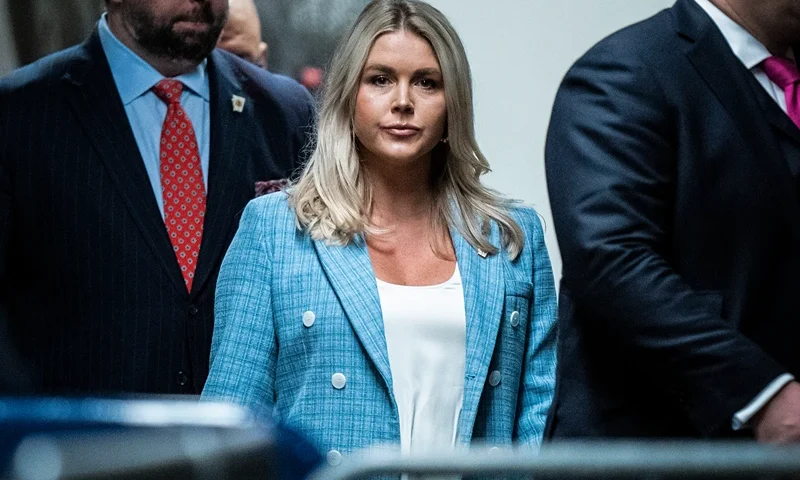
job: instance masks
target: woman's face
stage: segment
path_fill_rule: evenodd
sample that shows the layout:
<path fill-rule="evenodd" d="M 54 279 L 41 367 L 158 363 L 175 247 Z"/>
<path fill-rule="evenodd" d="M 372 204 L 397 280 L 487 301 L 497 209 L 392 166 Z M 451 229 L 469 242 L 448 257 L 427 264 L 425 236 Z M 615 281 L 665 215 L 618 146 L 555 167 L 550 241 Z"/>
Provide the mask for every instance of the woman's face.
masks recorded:
<path fill-rule="evenodd" d="M 444 135 L 447 115 L 443 81 L 439 63 L 430 44 L 418 35 L 403 30 L 384 34 L 378 37 L 371 49 L 361 76 L 356 101 L 354 124 L 355 134 L 360 143 L 362 159 L 366 162 L 392 163 L 397 167 L 420 161 L 429 161 L 431 152 Z"/>

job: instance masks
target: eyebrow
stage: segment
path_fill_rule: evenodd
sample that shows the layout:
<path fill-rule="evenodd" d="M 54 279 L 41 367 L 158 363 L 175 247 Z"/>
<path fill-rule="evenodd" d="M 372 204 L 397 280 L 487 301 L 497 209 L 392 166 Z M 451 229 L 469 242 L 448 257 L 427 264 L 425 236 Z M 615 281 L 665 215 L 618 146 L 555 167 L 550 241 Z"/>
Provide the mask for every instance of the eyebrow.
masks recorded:
<path fill-rule="evenodd" d="M 365 67 L 364 71 L 376 70 L 382 72 L 389 74 L 395 74 L 396 70 L 392 67 L 380 64 L 370 64 Z M 435 75 L 441 75 L 440 70 L 435 68 L 425 68 L 414 71 L 414 76 Z"/>

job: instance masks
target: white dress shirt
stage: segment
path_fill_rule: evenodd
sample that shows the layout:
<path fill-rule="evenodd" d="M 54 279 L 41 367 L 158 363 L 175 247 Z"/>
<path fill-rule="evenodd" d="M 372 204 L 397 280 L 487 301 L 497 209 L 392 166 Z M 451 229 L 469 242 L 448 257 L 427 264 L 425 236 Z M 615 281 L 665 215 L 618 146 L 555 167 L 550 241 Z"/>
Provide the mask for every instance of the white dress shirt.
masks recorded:
<path fill-rule="evenodd" d="M 457 265 L 453 276 L 445 283 L 429 286 L 402 286 L 377 280 L 392 379 L 392 385 L 399 416 L 401 449 L 403 453 L 426 451 L 454 446 L 463 402 L 466 355 L 466 316 L 463 286 Z"/>
<path fill-rule="evenodd" d="M 162 186 L 161 182 L 160 141 L 163 123 L 167 113 L 167 105 L 152 92 L 152 87 L 165 78 L 150 65 L 121 42 L 111 31 L 104 13 L 98 24 L 99 38 L 127 116 L 152 187 L 156 202 L 163 218 L 164 214 Z M 201 166 L 205 187 L 208 192 L 208 177 L 210 153 L 210 88 L 206 59 L 191 71 L 173 78 L 184 85 L 180 103 L 193 124 L 201 160 Z"/>
<path fill-rule="evenodd" d="M 698 5 L 709 15 L 720 31 L 736 56 L 752 73 L 765 90 L 775 101 L 783 111 L 787 113 L 787 106 L 783 89 L 769 79 L 760 65 L 764 60 L 772 56 L 768 49 L 752 35 L 708 0 L 695 0 Z M 760 394 L 741 410 L 735 413 L 732 423 L 733 428 L 737 430 L 747 426 L 752 417 L 772 399 L 783 386 L 795 379 L 791 374 L 786 373 L 778 377 L 765 388 Z M 788 51 L 787 56 L 792 58 L 792 52 Z"/>

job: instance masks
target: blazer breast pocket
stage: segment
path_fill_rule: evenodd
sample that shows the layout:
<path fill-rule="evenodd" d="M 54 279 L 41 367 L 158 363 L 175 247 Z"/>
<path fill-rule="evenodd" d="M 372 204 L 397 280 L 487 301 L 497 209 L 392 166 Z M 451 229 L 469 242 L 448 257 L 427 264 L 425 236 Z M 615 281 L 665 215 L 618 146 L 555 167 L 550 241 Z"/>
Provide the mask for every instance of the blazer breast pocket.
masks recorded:
<path fill-rule="evenodd" d="M 506 280 L 505 284 L 506 296 L 512 296 L 530 299 L 533 293 L 533 286 L 532 282 L 511 280 Z"/>

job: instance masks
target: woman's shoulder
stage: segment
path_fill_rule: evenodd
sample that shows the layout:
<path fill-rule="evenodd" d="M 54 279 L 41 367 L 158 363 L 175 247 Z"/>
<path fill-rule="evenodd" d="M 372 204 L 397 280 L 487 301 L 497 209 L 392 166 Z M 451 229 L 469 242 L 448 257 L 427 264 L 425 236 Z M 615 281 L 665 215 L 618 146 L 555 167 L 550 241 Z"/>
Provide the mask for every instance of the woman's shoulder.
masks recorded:
<path fill-rule="evenodd" d="M 526 265 L 539 263 L 543 258 L 548 257 L 547 248 L 545 242 L 545 235 L 543 223 L 541 216 L 534 207 L 520 203 L 516 203 L 508 210 L 511 217 L 519 226 L 523 233 L 523 243 L 521 252 L 517 259 L 518 263 Z"/>
<path fill-rule="evenodd" d="M 542 218 L 538 212 L 532 206 L 521 203 L 514 203 L 509 209 L 509 213 L 511 216 L 518 224 L 527 238 L 535 238 L 544 235 L 542 222 Z"/>
<path fill-rule="evenodd" d="M 245 209 L 245 212 L 261 215 L 293 215 L 293 210 L 289 204 L 287 195 L 283 190 L 259 196 L 249 201 Z"/>
<path fill-rule="evenodd" d="M 257 197 L 250 201 L 244 209 L 240 222 L 240 228 L 247 226 L 268 227 L 267 231 L 272 230 L 284 230 L 288 227 L 294 229 L 295 227 L 295 216 L 294 211 L 289 203 L 287 193 L 280 191 Z"/>

